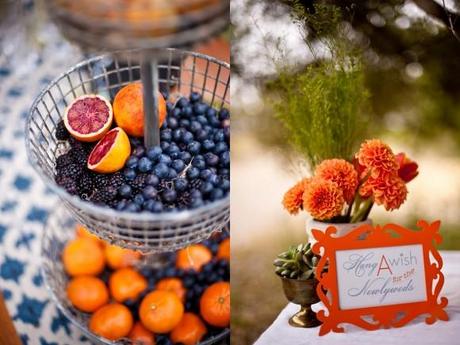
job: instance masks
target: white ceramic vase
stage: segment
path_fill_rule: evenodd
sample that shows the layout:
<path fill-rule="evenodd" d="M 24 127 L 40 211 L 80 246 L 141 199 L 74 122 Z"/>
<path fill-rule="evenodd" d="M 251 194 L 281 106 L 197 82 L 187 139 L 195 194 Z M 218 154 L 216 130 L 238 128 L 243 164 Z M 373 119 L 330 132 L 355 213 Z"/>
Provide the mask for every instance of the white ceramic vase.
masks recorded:
<path fill-rule="evenodd" d="M 362 225 L 367 224 L 372 225 L 372 220 L 370 219 L 356 223 L 334 223 L 322 222 L 311 219 L 306 221 L 306 232 L 308 237 L 308 241 L 312 246 L 316 241 L 311 233 L 312 229 L 316 229 L 325 232 L 329 226 L 334 226 L 337 230 L 335 237 L 339 237 L 344 236 L 356 228 Z"/>

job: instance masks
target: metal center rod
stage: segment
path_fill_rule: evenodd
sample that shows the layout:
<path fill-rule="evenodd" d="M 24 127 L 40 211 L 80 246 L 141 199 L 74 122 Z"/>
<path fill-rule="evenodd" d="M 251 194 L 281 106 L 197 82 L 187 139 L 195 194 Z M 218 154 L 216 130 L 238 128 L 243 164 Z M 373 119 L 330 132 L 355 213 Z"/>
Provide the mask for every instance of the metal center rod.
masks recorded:
<path fill-rule="evenodd" d="M 158 73 L 158 63 L 153 54 L 146 54 L 143 58 L 141 64 L 141 78 L 143 85 L 143 99 L 144 121 L 144 144 L 146 148 L 160 145 L 160 131 L 159 126 L 158 103 L 159 82 Z"/>

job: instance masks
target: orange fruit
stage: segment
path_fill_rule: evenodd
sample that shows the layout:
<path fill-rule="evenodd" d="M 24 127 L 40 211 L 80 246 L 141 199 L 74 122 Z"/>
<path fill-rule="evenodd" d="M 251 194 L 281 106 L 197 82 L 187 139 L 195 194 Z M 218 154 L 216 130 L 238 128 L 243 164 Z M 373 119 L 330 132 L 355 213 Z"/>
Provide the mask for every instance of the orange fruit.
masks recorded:
<path fill-rule="evenodd" d="M 140 320 L 146 328 L 155 333 L 168 333 L 178 325 L 182 318 L 184 311 L 184 307 L 179 298 L 175 293 L 167 291 L 162 291 L 156 290 L 146 295 L 140 304 L 139 313 Z"/>
<path fill-rule="evenodd" d="M 123 302 L 129 299 L 135 299 L 147 288 L 148 284 L 147 279 L 135 270 L 131 268 L 123 268 L 119 269 L 112 274 L 109 279 L 109 286 L 110 292 L 113 298 L 118 302 Z"/>
<path fill-rule="evenodd" d="M 144 122 L 143 99 L 143 88 L 141 83 L 137 82 L 126 85 L 116 95 L 113 103 L 114 115 L 117 125 L 125 130 L 129 135 L 139 137 L 144 136 Z M 161 93 L 159 91 L 158 96 L 158 103 L 159 126 L 161 127 L 166 117 L 166 102 Z"/>
<path fill-rule="evenodd" d="M 140 261 L 141 257 L 141 253 L 136 251 L 124 248 L 114 245 L 107 244 L 104 250 L 108 266 L 112 268 L 112 269 L 116 269 L 130 267 Z"/>
<path fill-rule="evenodd" d="M 230 238 L 226 238 L 220 243 L 217 254 L 217 258 L 227 260 L 229 261 L 230 259 Z"/>
<path fill-rule="evenodd" d="M 72 279 L 68 282 L 66 291 L 69 301 L 78 309 L 84 312 L 93 312 L 109 302 L 109 297 L 108 290 L 105 284 L 101 279 L 91 276 L 80 276 Z"/>
<path fill-rule="evenodd" d="M 79 237 L 68 242 L 63 251 L 62 258 L 64 267 L 67 273 L 72 276 L 87 275 L 98 275 L 104 270 L 105 264 L 105 259 L 103 251 L 99 244 L 95 241 L 91 239 L 82 237 Z"/>
<path fill-rule="evenodd" d="M 205 245 L 199 244 L 194 244 L 182 249 L 177 252 L 176 261 L 176 267 L 182 269 L 187 270 L 192 269 L 200 272 L 202 266 L 211 261 L 212 257 L 212 253 Z"/>
<path fill-rule="evenodd" d="M 64 115 L 64 124 L 69 133 L 78 140 L 86 142 L 93 142 L 98 140 L 103 137 L 110 128 L 113 120 L 113 111 L 110 102 L 100 95 L 84 95 L 75 99 L 66 109 Z"/>
<path fill-rule="evenodd" d="M 87 238 L 91 239 L 96 241 L 97 243 L 102 245 L 104 242 L 103 240 L 98 237 L 94 234 L 90 232 L 89 231 L 87 228 L 80 224 L 77 224 L 76 227 L 76 233 L 78 237 Z"/>
<path fill-rule="evenodd" d="M 178 278 L 172 277 L 170 278 L 165 278 L 160 280 L 156 285 L 156 289 L 158 290 L 165 291 L 169 291 L 175 293 L 184 304 L 186 292 L 186 290 L 184 287 L 182 281 Z"/>
<path fill-rule="evenodd" d="M 111 130 L 98 142 L 89 155 L 87 165 L 88 169 L 100 173 L 112 173 L 118 171 L 123 167 L 131 152 L 130 142 L 127 134 L 120 128 L 118 127 Z"/>
<path fill-rule="evenodd" d="M 227 282 L 217 282 L 206 288 L 200 300 L 200 311 L 201 315 L 206 322 L 213 326 L 220 327 L 227 327 L 230 322 L 230 284 Z"/>
<path fill-rule="evenodd" d="M 174 344 L 179 343 L 185 345 L 196 345 L 203 337 L 207 332 L 206 326 L 200 318 L 196 315 L 187 311 L 183 316 L 180 322 L 172 331 L 170 335 L 170 338 Z"/>
<path fill-rule="evenodd" d="M 116 303 L 112 303 L 104 306 L 97 310 L 91 317 L 89 321 L 89 328 L 92 332 L 109 340 L 117 340 L 127 336 L 131 330 L 133 325 L 133 318 L 129 309 L 122 304 Z"/>
<path fill-rule="evenodd" d="M 155 338 L 153 333 L 148 330 L 143 326 L 141 322 L 137 321 L 134 325 L 130 333 L 129 334 L 129 339 L 132 341 L 133 345 L 155 345 Z"/>

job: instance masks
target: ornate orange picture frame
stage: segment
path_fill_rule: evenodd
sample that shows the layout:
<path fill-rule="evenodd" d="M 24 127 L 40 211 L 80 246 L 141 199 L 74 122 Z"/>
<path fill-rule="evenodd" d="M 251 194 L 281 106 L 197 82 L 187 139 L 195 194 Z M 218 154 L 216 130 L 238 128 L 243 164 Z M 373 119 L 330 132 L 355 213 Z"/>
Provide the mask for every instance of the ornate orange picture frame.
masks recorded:
<path fill-rule="evenodd" d="M 333 225 L 328 227 L 325 232 L 313 229 L 312 234 L 317 241 L 313 247 L 313 252 L 321 257 L 317 267 L 317 294 L 327 310 L 320 310 L 316 316 L 322 323 L 318 335 L 324 335 L 330 332 L 345 332 L 342 324 L 349 323 L 368 330 L 375 330 L 380 328 L 401 327 L 419 315 L 426 314 L 425 323 L 431 324 L 438 320 L 448 321 L 448 316 L 444 309 L 448 303 L 447 298 L 439 296 L 445 279 L 442 273 L 442 259 L 435 247 L 435 243 L 440 244 L 442 239 L 439 233 L 440 221 L 430 223 L 420 220 L 417 224 L 418 230 L 411 230 L 395 224 L 389 224 L 382 226 L 362 225 L 343 237 L 335 237 L 336 229 Z"/>

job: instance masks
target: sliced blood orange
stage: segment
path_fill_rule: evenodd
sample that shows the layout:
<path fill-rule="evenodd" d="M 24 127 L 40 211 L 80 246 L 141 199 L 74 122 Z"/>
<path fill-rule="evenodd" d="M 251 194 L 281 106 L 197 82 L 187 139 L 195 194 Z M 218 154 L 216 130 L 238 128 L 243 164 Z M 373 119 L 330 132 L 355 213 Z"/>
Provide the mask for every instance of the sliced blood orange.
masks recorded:
<path fill-rule="evenodd" d="M 89 155 L 87 165 L 88 169 L 101 173 L 112 173 L 118 171 L 123 167 L 131 152 L 130 142 L 128 136 L 121 128 L 118 127 L 111 130 L 98 142 Z"/>
<path fill-rule="evenodd" d="M 99 95 L 83 95 L 74 100 L 65 110 L 64 119 L 64 123 L 66 128 L 72 136 L 81 141 L 88 142 L 93 142 L 102 138 L 111 126 L 113 119 L 113 112 L 111 104 L 103 97 Z"/>

